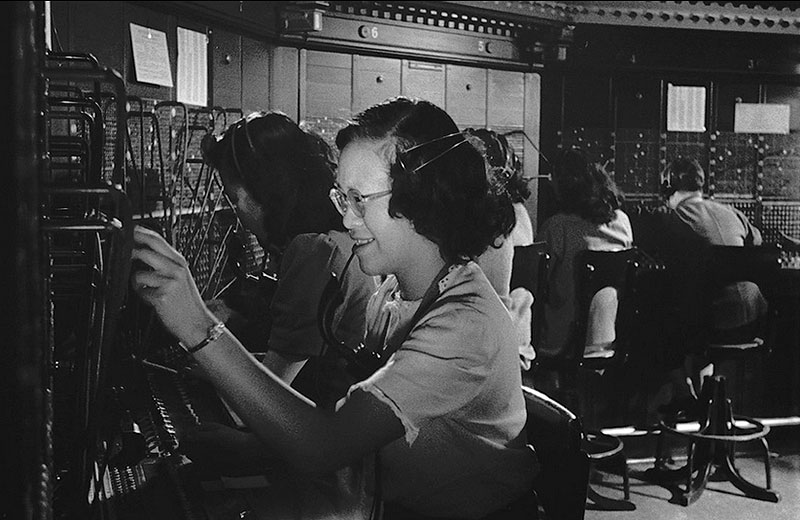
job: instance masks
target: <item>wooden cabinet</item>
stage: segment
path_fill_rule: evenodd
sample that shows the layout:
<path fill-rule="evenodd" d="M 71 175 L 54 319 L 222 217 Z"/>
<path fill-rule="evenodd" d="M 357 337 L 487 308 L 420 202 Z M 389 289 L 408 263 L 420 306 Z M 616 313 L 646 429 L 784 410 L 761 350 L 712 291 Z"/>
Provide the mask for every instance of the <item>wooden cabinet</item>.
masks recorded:
<path fill-rule="evenodd" d="M 353 104 L 352 109 L 353 113 L 357 113 L 377 103 L 384 101 L 389 98 L 398 96 L 401 91 L 401 61 L 397 59 L 354 55 L 353 60 Z"/>
<path fill-rule="evenodd" d="M 221 30 L 214 30 L 212 34 L 212 103 L 217 106 L 224 107 L 241 107 L 242 101 L 242 73 L 241 36 Z"/>
<path fill-rule="evenodd" d="M 275 47 L 270 49 L 269 102 L 270 110 L 280 110 L 296 121 L 300 119 L 298 94 L 300 90 L 299 57 L 300 51 L 290 47 Z"/>
<path fill-rule="evenodd" d="M 525 93 L 525 82 L 524 73 L 520 72 L 492 70 L 488 70 L 487 97 L 487 126 L 503 128 L 524 128 Z"/>
<path fill-rule="evenodd" d="M 446 87 L 445 108 L 460 128 L 482 128 L 486 126 L 487 89 L 487 69 L 454 65 L 447 65 L 446 72 Z"/>
<path fill-rule="evenodd" d="M 436 63 L 408 60 L 402 60 L 402 64 L 401 91 L 404 96 L 417 97 L 431 102 L 440 107 L 444 107 L 445 101 L 445 65 Z"/>
<path fill-rule="evenodd" d="M 242 36 L 242 76 L 244 80 L 242 84 L 242 94 L 241 107 L 245 116 L 251 112 L 265 110 L 270 106 L 269 86 L 270 82 L 270 70 L 269 49 L 265 43 Z"/>
<path fill-rule="evenodd" d="M 351 116 L 352 92 L 352 55 L 317 51 L 301 51 L 301 63 L 305 54 L 305 95 L 301 95 L 301 100 L 305 100 L 305 107 L 301 106 L 301 118 L 325 116 L 347 119 Z"/>

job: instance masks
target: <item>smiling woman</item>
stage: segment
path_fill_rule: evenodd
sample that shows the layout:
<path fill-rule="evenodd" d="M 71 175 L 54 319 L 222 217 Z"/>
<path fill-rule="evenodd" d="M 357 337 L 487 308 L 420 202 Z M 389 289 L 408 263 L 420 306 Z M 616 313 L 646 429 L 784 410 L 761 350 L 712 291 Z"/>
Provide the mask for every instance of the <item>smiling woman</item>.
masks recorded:
<path fill-rule="evenodd" d="M 181 342 L 262 443 L 256 454 L 271 453 L 305 478 L 287 478 L 255 507 L 262 518 L 270 518 L 286 507 L 301 518 L 365 518 L 377 512 L 382 501 L 387 518 L 482 518 L 495 513 L 506 519 L 513 509 L 525 507 L 537 465 L 534 453 L 526 444 L 524 426 L 526 418 L 515 340 L 508 313 L 473 258 L 514 225 L 513 207 L 490 195 L 482 156 L 464 141 L 448 114 L 429 102 L 399 98 L 367 109 L 337 136 L 341 154 L 336 183 L 344 197 L 336 196 L 363 271 L 387 276 L 368 304 L 365 346 L 384 355 L 387 363 L 366 379 L 352 386 L 335 411 L 323 412 L 285 385 L 273 372 L 258 363 L 203 305 L 183 258 L 155 233 L 138 228 L 134 256 L 154 269 L 134 274 L 134 288 L 147 283 L 155 288 L 139 294 L 152 305 L 164 324 Z M 364 203 L 363 193 L 374 195 Z"/>
<path fill-rule="evenodd" d="M 391 190 L 386 190 L 374 193 L 363 195 L 351 189 L 345 193 L 336 185 L 331 190 L 329 196 L 334 205 L 343 217 L 350 208 L 360 217 L 364 217 L 365 205 L 367 201 L 391 194 Z"/>

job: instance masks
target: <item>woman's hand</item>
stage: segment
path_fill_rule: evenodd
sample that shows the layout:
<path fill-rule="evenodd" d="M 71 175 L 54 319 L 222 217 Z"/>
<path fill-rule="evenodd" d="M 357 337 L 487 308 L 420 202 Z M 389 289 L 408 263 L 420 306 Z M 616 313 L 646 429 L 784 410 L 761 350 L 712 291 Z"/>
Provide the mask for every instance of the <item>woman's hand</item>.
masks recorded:
<path fill-rule="evenodd" d="M 204 339 L 208 330 L 216 321 L 213 315 L 205 305 L 190 272 L 186 259 L 154 231 L 138 226 L 134 230 L 134 246 L 132 257 L 151 269 L 136 269 L 131 276 L 133 288 L 141 298 L 151 305 L 167 330 L 187 346 L 195 345 Z"/>

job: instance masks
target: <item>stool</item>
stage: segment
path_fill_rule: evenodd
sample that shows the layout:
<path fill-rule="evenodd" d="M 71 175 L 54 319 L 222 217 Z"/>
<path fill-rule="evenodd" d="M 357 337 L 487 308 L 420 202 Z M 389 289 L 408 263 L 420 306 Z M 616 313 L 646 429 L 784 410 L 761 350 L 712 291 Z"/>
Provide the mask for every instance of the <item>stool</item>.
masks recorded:
<path fill-rule="evenodd" d="M 770 431 L 769 427 L 752 418 L 732 414 L 731 404 L 726 394 L 725 377 L 717 375 L 705 378 L 700 399 L 705 408 L 698 431 L 693 431 L 689 424 L 660 422 L 661 433 L 657 442 L 655 467 L 650 471 L 661 477 L 671 474 L 685 477 L 685 489 L 680 489 L 677 498 L 680 504 L 686 506 L 697 500 L 703 492 L 710 477 L 715 471 L 749 497 L 776 503 L 780 500 L 780 495 L 771 488 L 771 472 L 769 456 L 769 448 L 766 436 Z M 764 460 L 766 476 L 766 487 L 760 487 L 744 479 L 735 466 L 735 443 L 759 439 L 764 449 Z M 663 433 L 685 437 L 689 440 L 687 465 L 677 470 L 667 470 L 663 456 Z M 750 427 L 742 428 L 741 423 L 746 423 Z"/>
<path fill-rule="evenodd" d="M 735 361 L 736 365 L 735 378 L 733 386 L 734 390 L 738 390 L 736 397 L 737 407 L 741 411 L 744 404 L 745 368 L 744 359 L 749 356 L 764 352 L 764 340 L 758 337 L 754 337 L 748 341 L 726 342 L 713 342 L 706 347 L 706 355 L 709 361 L 718 367 L 724 362 L 729 361 Z"/>
<path fill-rule="evenodd" d="M 623 480 L 623 492 L 624 500 L 614 499 L 601 495 L 590 485 L 587 491 L 587 499 L 594 504 L 594 509 L 622 511 L 632 511 L 636 509 L 635 505 L 630 501 L 629 474 L 627 460 L 624 451 L 624 444 L 620 438 L 608 435 L 595 431 L 590 431 L 585 433 L 585 438 L 581 446 L 583 451 L 587 453 L 591 462 L 592 472 L 597 463 L 607 461 L 613 463 L 615 468 L 621 473 Z"/>

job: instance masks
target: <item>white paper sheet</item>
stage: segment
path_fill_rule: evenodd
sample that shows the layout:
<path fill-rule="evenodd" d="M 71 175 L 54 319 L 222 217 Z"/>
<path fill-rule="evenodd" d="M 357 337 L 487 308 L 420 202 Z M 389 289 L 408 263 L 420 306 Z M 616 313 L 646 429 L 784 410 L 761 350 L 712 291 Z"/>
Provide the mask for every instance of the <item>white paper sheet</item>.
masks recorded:
<path fill-rule="evenodd" d="M 206 107 L 208 103 L 208 69 L 207 65 L 208 47 L 208 38 L 205 33 L 194 31 L 180 27 L 177 27 L 177 34 L 178 51 L 177 90 L 176 98 L 178 102 Z"/>
<path fill-rule="evenodd" d="M 669 83 L 667 93 L 667 131 L 674 132 L 706 132 L 705 118 L 706 114 L 706 88 L 702 86 L 679 86 Z"/>
<path fill-rule="evenodd" d="M 741 133 L 786 134 L 790 134 L 790 124 L 791 106 L 787 104 L 767 104 L 745 103 L 736 103 L 735 110 L 734 132 Z"/>
<path fill-rule="evenodd" d="M 149 83 L 173 88 L 173 83 L 169 58 L 166 35 L 164 32 L 130 23 L 130 28 L 136 80 L 140 82 Z"/>

